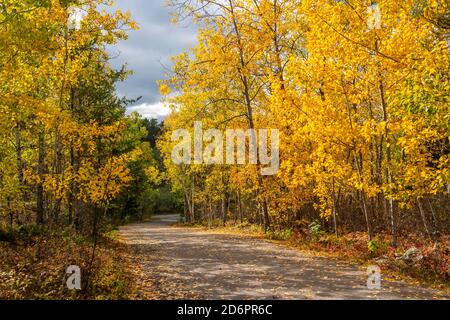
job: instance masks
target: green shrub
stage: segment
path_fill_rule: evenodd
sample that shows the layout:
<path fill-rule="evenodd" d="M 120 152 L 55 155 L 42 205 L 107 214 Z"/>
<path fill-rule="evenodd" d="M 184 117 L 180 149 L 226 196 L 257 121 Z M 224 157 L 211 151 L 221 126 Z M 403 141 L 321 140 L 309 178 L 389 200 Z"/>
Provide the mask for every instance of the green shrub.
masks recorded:
<path fill-rule="evenodd" d="M 318 239 L 325 233 L 322 229 L 322 227 L 320 223 L 316 220 L 309 224 L 309 231 L 312 237 L 316 239 Z"/>
<path fill-rule="evenodd" d="M 280 229 L 282 230 L 278 230 L 272 231 L 274 230 L 268 230 L 267 233 L 266 233 L 269 238 L 275 240 L 287 240 L 292 237 L 293 233 L 293 230 L 291 229 Z"/>
<path fill-rule="evenodd" d="M 368 250 L 371 254 L 375 255 L 379 255 L 384 253 L 387 250 L 388 244 L 377 238 L 375 238 L 368 242 Z"/>
<path fill-rule="evenodd" d="M 11 229 L 4 225 L 0 224 L 0 242 L 13 242 L 14 238 L 14 235 Z"/>
<path fill-rule="evenodd" d="M 14 243 L 19 242 L 23 242 L 27 243 L 32 241 L 36 237 L 42 234 L 42 230 L 40 226 L 32 225 L 24 225 L 17 227 L 11 228 L 4 225 L 0 225 L 0 241 Z"/>
<path fill-rule="evenodd" d="M 283 229 L 285 230 L 280 230 L 280 234 L 279 235 L 281 239 L 286 240 L 290 239 L 293 235 L 293 230 L 291 229 Z"/>

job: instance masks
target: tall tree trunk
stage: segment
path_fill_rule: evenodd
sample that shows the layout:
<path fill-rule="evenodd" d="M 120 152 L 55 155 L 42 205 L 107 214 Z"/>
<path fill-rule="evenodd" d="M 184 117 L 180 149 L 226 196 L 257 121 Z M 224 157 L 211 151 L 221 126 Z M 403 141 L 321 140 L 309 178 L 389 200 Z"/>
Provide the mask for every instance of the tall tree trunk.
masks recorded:
<path fill-rule="evenodd" d="M 194 222 L 196 221 L 195 212 L 195 176 L 192 177 L 191 186 L 191 212 L 192 222 Z"/>
<path fill-rule="evenodd" d="M 210 228 L 212 224 L 212 210 L 213 212 L 212 205 L 212 198 L 213 197 L 209 196 L 209 202 L 208 219 L 208 227 Z"/>
<path fill-rule="evenodd" d="M 426 218 L 425 212 L 423 209 L 423 207 L 420 199 L 417 199 L 417 203 L 422 220 L 424 227 L 426 233 L 429 238 L 432 238 L 428 225 Z"/>
<path fill-rule="evenodd" d="M 55 133 L 55 148 L 54 169 L 54 173 L 57 179 L 57 185 L 59 185 L 61 177 L 63 173 L 63 152 L 62 148 L 61 135 L 58 127 Z M 61 205 L 62 199 L 59 197 L 55 197 L 55 201 L 52 212 L 53 220 L 56 224 L 58 222 L 61 210 Z"/>
<path fill-rule="evenodd" d="M 391 151 L 389 137 L 389 133 L 388 122 L 389 120 L 387 110 L 387 104 L 385 96 L 386 96 L 385 91 L 385 86 L 383 81 L 383 77 L 381 71 L 379 73 L 380 80 L 379 83 L 379 87 L 383 116 L 383 120 L 385 124 L 384 137 L 385 135 L 385 141 L 387 145 L 386 150 L 387 165 L 386 166 L 386 183 L 392 184 L 393 181 L 390 168 L 391 156 Z M 397 235 L 395 222 L 394 211 L 394 200 L 391 195 L 389 198 L 389 213 L 391 225 L 391 231 L 393 239 L 393 245 L 396 246 L 397 244 Z M 376 49 L 378 52 L 378 42 L 376 39 L 375 44 Z"/>
<path fill-rule="evenodd" d="M 362 206 L 365 218 L 367 228 L 368 238 L 369 241 L 372 241 L 373 235 L 370 218 L 369 218 L 366 201 L 365 196 L 365 194 L 362 190 L 361 193 L 361 198 Z"/>
<path fill-rule="evenodd" d="M 73 181 L 72 187 L 74 200 L 73 204 L 74 218 L 74 223 L 76 230 L 80 230 L 81 228 L 81 217 L 80 202 L 76 197 L 77 192 L 78 194 L 78 186 L 76 182 L 77 181 Z M 80 166 L 80 160 L 78 159 L 81 159 L 80 151 L 76 151 L 74 157 L 74 165 L 76 174 L 79 170 Z"/>
<path fill-rule="evenodd" d="M 394 201 L 392 197 L 390 197 L 389 200 L 389 211 L 391 224 L 391 228 L 392 238 L 393 236 L 392 244 L 394 247 L 398 245 L 398 241 L 397 234 L 395 219 L 394 212 Z"/>
<path fill-rule="evenodd" d="M 193 221 L 193 214 L 192 209 L 193 211 L 193 206 L 191 203 L 192 196 L 192 192 L 189 192 L 189 189 L 187 189 L 184 194 L 185 202 L 185 206 L 186 210 L 185 215 L 187 224 L 188 223 L 192 223 Z"/>
<path fill-rule="evenodd" d="M 240 75 L 241 81 L 243 85 L 243 94 L 246 108 L 246 112 L 249 128 L 250 130 L 254 130 L 255 128 L 253 116 L 252 99 L 250 94 L 250 90 L 248 78 L 246 74 L 243 71 Z M 264 188 L 263 179 L 260 172 L 261 170 L 261 162 L 258 156 L 257 163 L 258 187 L 258 196 L 262 196 L 260 200 L 262 203 L 263 216 L 264 228 L 267 232 L 270 228 L 270 217 L 269 217 L 267 200 L 264 195 L 263 188 Z M 234 9 L 234 5 L 232 0 L 229 0 L 230 12 L 232 16 L 233 24 L 234 29 L 236 34 L 237 43 L 239 51 L 239 60 L 242 70 L 245 70 L 246 66 L 246 63 L 243 50 L 241 35 Z M 256 141 L 252 141 L 255 145 L 256 150 L 258 150 L 258 145 L 257 147 Z"/>
<path fill-rule="evenodd" d="M 183 197 L 184 203 L 183 210 L 185 221 L 186 222 L 188 222 L 188 209 L 189 211 L 188 207 L 189 205 L 187 199 L 186 192 L 184 192 L 183 195 L 184 195 Z"/>
<path fill-rule="evenodd" d="M 372 231 L 371 223 L 368 212 L 365 196 L 365 194 L 363 190 L 361 190 L 360 193 L 360 198 L 362 209 L 364 216 L 366 224 L 368 236 L 369 241 L 371 241 L 373 236 Z M 357 170 L 358 176 L 361 182 L 362 180 L 363 182 L 362 175 L 363 169 L 362 164 L 363 162 L 361 153 L 360 152 L 358 156 L 355 155 L 355 163 Z"/>
<path fill-rule="evenodd" d="M 16 155 L 17 171 L 17 175 L 23 197 L 23 199 L 26 203 L 27 199 L 27 194 L 24 187 L 25 187 L 24 172 L 24 164 L 23 160 L 22 153 L 23 148 L 21 138 L 20 129 L 18 126 L 15 130 L 15 147 Z"/>
<path fill-rule="evenodd" d="M 335 179 L 333 175 L 332 182 L 332 193 L 333 211 L 333 215 L 334 229 L 336 237 L 339 237 L 337 226 L 337 210 L 336 206 L 337 206 L 336 202 L 335 189 Z"/>
<path fill-rule="evenodd" d="M 242 225 L 243 221 L 243 213 L 241 197 L 240 189 L 237 193 L 238 198 L 237 202 L 238 200 L 238 204 L 239 216 L 240 222 Z"/>
<path fill-rule="evenodd" d="M 221 209 L 222 221 L 224 226 L 226 225 L 227 215 L 226 217 L 225 202 L 225 196 L 223 193 L 221 196 Z"/>
<path fill-rule="evenodd" d="M 75 174 L 75 158 L 74 149 L 72 145 L 71 144 L 70 151 L 70 161 L 72 173 L 72 180 L 70 184 L 70 189 L 68 199 L 68 221 L 69 225 L 73 225 L 74 208 L 75 196 L 76 192 L 75 187 L 76 189 L 74 176 Z"/>
<path fill-rule="evenodd" d="M 37 168 L 39 179 L 36 190 L 36 201 L 37 209 L 36 224 L 44 224 L 44 197 L 43 182 L 45 170 L 45 138 L 44 133 L 40 132 L 38 138 L 38 168 Z"/>
<path fill-rule="evenodd" d="M 437 230 L 437 225 L 438 223 L 436 213 L 432 204 L 430 200 L 431 199 L 427 199 L 428 203 L 429 206 L 432 214 L 433 222 L 434 229 Z"/>

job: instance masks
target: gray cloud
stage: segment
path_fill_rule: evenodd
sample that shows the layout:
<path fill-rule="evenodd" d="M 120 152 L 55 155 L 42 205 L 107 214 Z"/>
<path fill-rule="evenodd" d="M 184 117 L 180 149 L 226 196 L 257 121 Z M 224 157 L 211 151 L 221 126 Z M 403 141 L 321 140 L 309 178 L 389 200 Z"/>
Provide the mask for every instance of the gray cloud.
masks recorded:
<path fill-rule="evenodd" d="M 157 105 L 161 99 L 156 81 L 164 78 L 164 66 L 169 67 L 171 64 L 170 57 L 186 50 L 196 44 L 196 30 L 194 26 L 178 25 L 171 24 L 170 9 L 165 6 L 165 0 L 116 0 L 115 7 L 124 11 L 129 10 L 133 18 L 140 26 L 139 31 L 131 31 L 127 41 L 123 41 L 110 49 L 113 56 L 119 54 L 112 62 L 113 66 L 120 68 L 123 64 L 127 64 L 128 68 L 135 72 L 126 82 L 119 84 L 117 88 L 118 94 L 132 98 L 143 97 L 132 110 L 148 110 L 148 105 Z M 144 116 L 152 116 L 147 112 L 142 112 Z"/>

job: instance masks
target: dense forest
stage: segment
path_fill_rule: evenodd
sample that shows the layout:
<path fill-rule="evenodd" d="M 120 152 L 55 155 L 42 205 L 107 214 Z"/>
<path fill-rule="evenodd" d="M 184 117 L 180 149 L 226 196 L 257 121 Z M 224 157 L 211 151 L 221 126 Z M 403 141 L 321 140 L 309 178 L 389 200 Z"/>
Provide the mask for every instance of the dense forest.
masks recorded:
<path fill-rule="evenodd" d="M 160 141 L 173 187 L 184 190 L 188 220 L 207 218 L 208 214 L 225 219 L 246 219 L 264 224 L 266 229 L 288 226 L 301 219 L 331 221 L 329 228 L 337 233 L 347 230 L 366 230 L 369 237 L 382 230 L 390 231 L 395 238 L 404 231 L 418 231 L 429 237 L 448 232 L 449 152 L 449 60 L 447 6 L 441 1 L 381 1 L 382 27 L 369 29 L 367 25 L 367 6 L 364 2 L 330 1 L 198 1 L 197 7 L 175 2 L 179 19 L 192 16 L 199 20 L 199 45 L 189 53 L 178 55 L 171 79 L 160 83 L 175 111 L 166 122 L 166 136 Z M 194 129 L 194 121 L 202 121 L 204 128 L 275 128 L 281 131 L 281 169 L 276 176 L 262 177 L 255 166 L 174 166 L 170 155 L 175 142 L 171 141 L 171 131 L 180 128 Z"/>
<path fill-rule="evenodd" d="M 116 96 L 116 84 L 126 79 L 131 72 L 125 69 L 113 70 L 110 61 L 114 53 L 107 49 L 119 41 L 127 39 L 127 31 L 138 28 L 128 13 L 107 11 L 110 1 L 84 0 L 19 0 L 1 0 L 0 6 L 0 240 L 25 246 L 1 248 L 2 271 L 8 272 L 10 267 L 19 265 L 22 258 L 25 270 L 14 270 L 32 275 L 32 263 L 48 262 L 57 247 L 63 247 L 67 256 L 63 261 L 69 265 L 72 250 L 67 249 L 61 238 L 84 242 L 89 250 L 82 254 L 83 267 L 89 272 L 95 260 L 98 236 L 115 220 L 128 221 L 142 218 L 152 213 L 159 204 L 159 195 L 166 193 L 160 186 L 159 170 L 161 166 L 155 142 L 161 128 L 159 121 L 144 119 L 137 113 L 126 115 L 126 107 L 136 101 Z M 1 273 L 2 283 L 6 286 L 9 278 L 22 278 L 19 274 Z M 173 210 L 171 199 L 167 195 L 163 210 Z M 33 279 L 32 284 L 40 288 L 42 279 Z M 19 252 L 31 244 L 33 253 Z M 55 238 L 53 244 L 47 248 L 47 239 Z M 28 286 L 21 284 L 23 292 Z"/>
<path fill-rule="evenodd" d="M 135 101 L 117 97 L 115 90 L 116 83 L 125 79 L 130 72 L 125 69 L 113 70 L 109 62 L 110 56 L 106 47 L 127 38 L 126 31 L 137 27 L 129 15 L 119 11 L 113 14 L 100 11 L 102 2 L 90 1 L 3 1 L 2 5 L 1 30 L 1 109 L 1 199 L 2 217 L 7 217 L 10 226 L 27 223 L 29 219 L 34 219 L 37 225 L 67 223 L 81 230 L 106 215 L 117 215 L 123 218 L 133 212 L 140 215 L 148 214 L 155 196 L 152 187 L 157 184 L 158 162 L 154 149 L 156 136 L 160 130 L 158 122 L 142 118 L 136 113 L 126 116 L 126 106 Z"/>
<path fill-rule="evenodd" d="M 237 0 L 219 1 L 200 0 L 196 1 L 172 1 L 174 20 L 183 23 L 188 19 L 195 21 L 199 27 L 198 46 L 174 58 L 175 67 L 160 87 L 174 111 L 165 124 L 165 133 L 159 144 L 164 156 L 168 177 L 174 189 L 184 194 L 185 214 L 187 222 L 224 223 L 229 222 L 259 224 L 269 233 L 290 235 L 294 232 L 317 233 L 325 232 L 339 236 L 355 232 L 365 232 L 370 248 L 375 249 L 386 244 L 395 247 L 401 240 L 413 235 L 434 240 L 448 237 L 450 224 L 449 117 L 449 5 L 447 1 L 432 0 L 336 1 L 323 0 L 255 1 Z M 173 141 L 172 132 L 183 127 L 193 133 L 195 121 L 202 121 L 203 130 L 217 128 L 222 131 L 231 128 L 256 129 L 271 128 L 280 130 L 280 171 L 274 176 L 260 176 L 260 165 L 175 165 L 171 159 L 172 150 L 177 141 Z M 438 269 L 448 275 L 448 265 L 442 255 Z M 441 249 L 448 254 L 448 246 Z"/>
<path fill-rule="evenodd" d="M 133 73 L 125 67 L 113 69 L 111 46 L 127 38 L 128 31 L 139 29 L 129 13 L 110 10 L 110 0 L 0 0 L 0 298 L 129 298 L 130 284 L 123 249 L 115 242 L 114 227 L 160 213 L 180 213 L 186 223 L 211 227 L 238 226 L 248 232 L 256 230 L 275 239 L 295 239 L 339 251 L 354 244 L 351 239 L 362 239 L 364 259 L 395 256 L 412 246 L 421 246 L 425 257 L 418 268 L 445 282 L 449 280 L 450 182 L 449 155 L 450 32 L 449 3 L 444 0 L 354 0 L 169 0 L 175 23 L 196 23 L 198 45 L 173 58 L 173 67 L 159 84 L 165 102 L 173 111 L 162 123 L 126 111 L 141 98 L 118 96 L 115 86 Z M 175 164 L 172 153 L 178 141 L 172 135 L 179 128 L 193 133 L 196 122 L 206 129 L 279 130 L 279 170 L 273 175 L 261 175 L 261 164 Z M 61 278 L 70 264 L 80 265 L 84 275 L 82 292 L 69 292 L 61 286 Z"/>

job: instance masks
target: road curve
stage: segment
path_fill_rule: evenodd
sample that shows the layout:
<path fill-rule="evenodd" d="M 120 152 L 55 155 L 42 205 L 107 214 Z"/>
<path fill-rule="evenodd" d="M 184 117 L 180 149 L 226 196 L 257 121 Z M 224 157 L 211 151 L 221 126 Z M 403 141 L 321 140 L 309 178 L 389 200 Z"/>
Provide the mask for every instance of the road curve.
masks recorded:
<path fill-rule="evenodd" d="M 313 299 L 432 299 L 439 295 L 437 291 L 419 287 L 400 282 L 382 280 L 381 290 L 369 290 L 366 285 L 367 279 L 365 270 L 348 263 L 311 255 L 263 240 L 232 235 L 217 234 L 189 228 L 178 228 L 170 226 L 179 218 L 174 215 L 161 215 L 148 222 L 121 227 L 119 234 L 126 243 L 133 247 L 136 253 L 132 262 L 138 265 L 141 271 L 140 288 L 142 299 Z"/>

